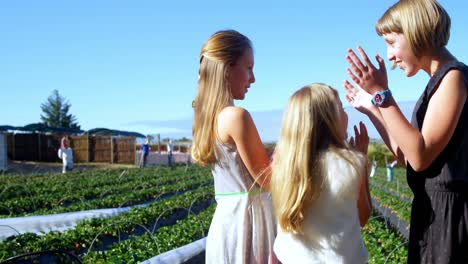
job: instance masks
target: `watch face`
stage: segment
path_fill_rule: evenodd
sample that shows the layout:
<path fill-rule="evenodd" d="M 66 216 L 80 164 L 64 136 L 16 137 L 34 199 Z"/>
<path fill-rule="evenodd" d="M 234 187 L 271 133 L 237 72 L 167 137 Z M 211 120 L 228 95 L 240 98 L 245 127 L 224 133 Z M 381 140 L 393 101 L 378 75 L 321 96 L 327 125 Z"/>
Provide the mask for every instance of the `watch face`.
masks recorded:
<path fill-rule="evenodd" d="M 381 94 L 377 94 L 375 97 L 376 104 L 377 103 L 381 103 L 383 98 L 382 99 L 382 95 Z"/>
<path fill-rule="evenodd" d="M 391 96 L 391 94 L 390 90 L 386 90 L 381 92 L 377 92 L 373 95 L 372 102 L 373 104 L 380 107 L 381 106 L 382 106 L 387 99 L 387 97 Z"/>

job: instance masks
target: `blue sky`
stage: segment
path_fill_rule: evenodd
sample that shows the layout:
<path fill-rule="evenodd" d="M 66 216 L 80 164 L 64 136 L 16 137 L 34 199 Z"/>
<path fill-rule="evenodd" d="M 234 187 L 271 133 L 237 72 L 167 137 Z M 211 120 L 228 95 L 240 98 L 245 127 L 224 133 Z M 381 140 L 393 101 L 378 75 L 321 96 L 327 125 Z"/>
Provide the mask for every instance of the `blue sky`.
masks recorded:
<path fill-rule="evenodd" d="M 190 136 L 192 111 L 191 103 L 196 91 L 199 52 L 202 45 L 211 34 L 220 29 L 236 29 L 250 38 L 254 44 L 256 82 L 251 87 L 244 101 L 235 103 L 250 111 L 254 117 L 283 109 L 289 96 L 303 85 L 314 82 L 328 83 L 343 93 L 341 84 L 346 77 L 346 49 L 362 45 L 371 56 L 377 53 L 386 58 L 385 44 L 374 30 L 375 21 L 396 1 L 376 0 L 283 1 L 173 1 L 9 1 L 0 3 L 0 86 L 2 98 L 0 116 L 0 125 L 20 126 L 40 121 L 40 106 L 55 88 L 72 103 L 71 113 L 75 115 L 83 129 L 102 127 L 152 134 L 160 133 L 162 137 Z M 448 47 L 460 61 L 468 62 L 468 1 L 456 0 L 442 0 L 442 4 L 452 17 L 451 37 Z M 397 101 L 416 101 L 429 77 L 423 72 L 412 78 L 406 78 L 400 70 L 389 72 L 389 84 Z M 270 139 L 268 132 L 272 127 L 258 127 L 262 138 Z"/>

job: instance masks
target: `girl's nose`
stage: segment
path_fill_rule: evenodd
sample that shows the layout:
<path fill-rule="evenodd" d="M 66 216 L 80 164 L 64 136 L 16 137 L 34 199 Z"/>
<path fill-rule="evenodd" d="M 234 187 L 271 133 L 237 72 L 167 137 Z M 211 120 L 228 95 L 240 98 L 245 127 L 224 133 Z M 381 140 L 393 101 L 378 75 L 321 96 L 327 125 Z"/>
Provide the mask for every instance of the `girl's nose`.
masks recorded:
<path fill-rule="evenodd" d="M 387 56 L 388 60 L 392 61 L 393 59 L 394 61 L 395 57 L 393 51 L 391 49 L 387 49 Z"/>

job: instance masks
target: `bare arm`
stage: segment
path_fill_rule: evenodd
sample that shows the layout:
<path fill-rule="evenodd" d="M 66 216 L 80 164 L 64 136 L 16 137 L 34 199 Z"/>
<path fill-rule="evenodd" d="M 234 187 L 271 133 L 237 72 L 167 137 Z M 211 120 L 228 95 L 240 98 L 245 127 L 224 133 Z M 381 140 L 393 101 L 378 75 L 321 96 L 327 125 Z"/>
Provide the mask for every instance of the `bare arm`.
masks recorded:
<path fill-rule="evenodd" d="M 359 88 L 355 88 L 352 84 L 345 80 L 344 85 L 346 96 L 346 100 L 354 107 L 359 111 L 364 114 L 368 116 L 384 142 L 392 153 L 396 157 L 400 164 L 405 164 L 405 159 L 404 155 L 401 151 L 396 142 L 390 136 L 387 131 L 387 127 L 378 107 L 372 105 L 371 100 L 371 95 L 365 91 Z"/>
<path fill-rule="evenodd" d="M 218 115 L 218 133 L 219 137 L 223 142 L 236 145 L 239 154 L 247 169 L 254 179 L 261 187 L 269 192 L 270 173 L 268 169 L 270 162 L 268 155 L 261 140 L 255 125 L 248 111 L 239 107 L 228 106 Z"/>
<path fill-rule="evenodd" d="M 372 212 L 372 205 L 370 193 L 369 188 L 368 177 L 367 166 L 364 166 L 364 171 L 360 178 L 359 185 L 359 192 L 357 204 L 359 214 L 359 218 L 361 227 L 365 226 L 365 225 L 370 217 Z"/>
<path fill-rule="evenodd" d="M 361 227 L 366 224 L 371 214 L 372 210 L 372 205 L 370 196 L 368 180 L 367 161 L 367 153 L 369 141 L 367 130 L 364 124 L 361 121 L 359 125 L 359 129 L 354 125 L 354 139 L 351 139 L 350 143 L 352 147 L 363 154 L 362 159 L 363 160 L 359 160 L 359 184 L 357 202 L 358 213 Z"/>
<path fill-rule="evenodd" d="M 453 70 L 448 72 L 441 82 L 438 88 L 431 98 L 428 107 L 421 132 L 415 128 L 406 120 L 392 97 L 387 107 L 380 108 L 381 113 L 386 122 L 393 124 L 387 128 L 389 133 L 393 136 L 413 168 L 417 171 L 421 171 L 429 167 L 436 158 L 447 145 L 454 132 L 468 95 L 461 71 Z"/>
<path fill-rule="evenodd" d="M 383 140 L 386 145 L 396 158 L 399 164 L 406 164 L 405 157 L 403 153 L 397 144 L 397 142 L 389 135 L 387 125 L 381 114 L 379 110 L 377 109 L 378 110 L 372 113 L 372 114 L 368 116 L 371 121 Z"/>
<path fill-rule="evenodd" d="M 393 98 L 388 98 L 390 99 L 386 106 L 379 108 L 382 118 L 387 125 L 385 129 L 404 155 L 406 159 L 416 171 L 421 171 L 429 167 L 436 158 L 447 145 L 454 132 L 467 98 L 467 87 L 461 72 L 457 70 L 452 70 L 447 73 L 441 81 L 437 89 L 430 100 L 421 131 L 411 126 L 401 112 Z M 349 50 L 349 55 L 347 58 L 353 71 L 348 69 L 348 74 L 352 80 L 369 93 L 377 91 L 382 91 L 388 87 L 385 65 L 383 59 L 377 55 L 376 58 L 379 64 L 378 69 L 372 64 L 362 48 L 358 48 L 366 65 L 364 65 L 353 51 Z"/>

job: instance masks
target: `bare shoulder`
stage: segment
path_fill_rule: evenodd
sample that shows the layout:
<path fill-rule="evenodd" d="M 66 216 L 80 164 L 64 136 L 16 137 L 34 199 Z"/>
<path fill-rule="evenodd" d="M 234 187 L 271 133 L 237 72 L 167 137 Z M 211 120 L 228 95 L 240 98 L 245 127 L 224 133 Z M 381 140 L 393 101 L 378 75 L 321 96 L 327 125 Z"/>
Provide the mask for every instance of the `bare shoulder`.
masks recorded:
<path fill-rule="evenodd" d="M 234 140 L 233 138 L 238 131 L 243 131 L 245 126 L 251 119 L 250 115 L 248 111 L 241 107 L 232 106 L 228 106 L 223 109 L 219 114 L 217 118 L 217 122 L 218 136 L 220 140 L 224 143 L 235 144 Z"/>
<path fill-rule="evenodd" d="M 449 116 L 454 115 L 456 116 L 458 111 L 459 113 L 463 107 L 465 103 L 468 92 L 467 85 L 467 79 L 466 81 L 464 75 L 459 69 L 454 69 L 447 72 L 440 82 L 439 87 L 435 91 L 429 103 L 429 112 L 433 107 L 437 108 L 435 112 L 440 112 L 441 115 Z M 440 111 L 440 105 L 444 105 L 445 111 Z M 440 120 L 435 120 L 437 124 Z"/>
<path fill-rule="evenodd" d="M 233 106 L 227 106 L 220 112 L 218 118 L 218 122 L 228 121 L 230 122 L 235 121 L 239 121 L 246 117 L 250 116 L 249 112 L 245 109 L 241 107 Z"/>
<path fill-rule="evenodd" d="M 457 89 L 461 88 L 462 92 L 466 92 L 468 84 L 468 80 L 466 80 L 464 74 L 458 69 L 453 69 L 449 71 L 448 71 L 441 81 L 440 86 L 439 88 L 448 89 Z"/>

